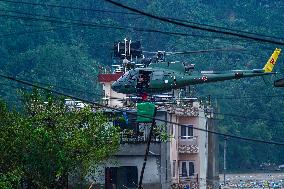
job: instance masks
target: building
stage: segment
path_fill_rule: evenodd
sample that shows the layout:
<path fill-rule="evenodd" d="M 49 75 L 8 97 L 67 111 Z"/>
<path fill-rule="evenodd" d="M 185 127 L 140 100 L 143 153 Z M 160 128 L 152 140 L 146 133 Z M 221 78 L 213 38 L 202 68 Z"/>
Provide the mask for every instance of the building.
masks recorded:
<path fill-rule="evenodd" d="M 105 104 L 114 107 L 119 107 L 123 106 L 121 99 L 126 99 L 126 95 L 124 94 L 118 93 L 112 90 L 111 87 L 112 83 L 117 80 L 118 80 L 122 73 L 115 73 L 113 74 L 99 74 L 98 79 L 98 81 L 102 84 L 104 96 L 102 100 L 103 100 Z"/>
<path fill-rule="evenodd" d="M 143 179 L 143 189 L 150 189 L 187 188 L 198 188 L 202 189 L 209 188 L 218 188 L 217 152 L 216 141 L 215 136 L 203 131 L 207 129 L 214 130 L 214 125 L 211 117 L 210 108 L 200 104 L 196 98 L 187 98 L 178 103 L 170 104 L 157 105 L 158 109 L 156 117 L 156 129 L 153 135 Z M 121 126 L 123 130 L 121 134 L 121 146 L 119 151 L 104 164 L 100 166 L 100 174 L 96 182 L 103 186 L 104 189 L 137 188 L 138 185 L 144 158 L 150 125 L 136 122 L 136 107 L 128 106 L 126 101 L 124 104 L 119 101 L 108 101 L 107 103 L 112 107 L 116 106 L 124 109 L 126 113 L 121 116 L 128 122 Z M 121 94 L 114 94 L 110 87 L 112 81 L 100 79 L 104 86 L 105 95 L 111 99 L 115 95 L 127 99 Z M 110 109 L 105 109 L 104 112 L 112 114 L 120 114 Z M 163 132 L 167 137 L 162 137 Z M 166 124 L 163 120 L 167 121 Z"/>

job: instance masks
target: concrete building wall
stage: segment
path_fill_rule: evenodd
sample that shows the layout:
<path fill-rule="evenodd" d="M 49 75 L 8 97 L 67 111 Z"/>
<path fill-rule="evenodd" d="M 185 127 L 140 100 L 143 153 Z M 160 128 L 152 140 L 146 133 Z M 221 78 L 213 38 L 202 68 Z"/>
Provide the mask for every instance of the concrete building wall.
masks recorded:
<path fill-rule="evenodd" d="M 178 167 L 179 165 L 178 161 L 190 161 L 194 162 L 194 166 L 196 175 L 196 178 L 198 174 L 199 186 L 201 189 L 205 189 L 206 187 L 206 183 L 208 155 L 208 136 L 207 132 L 202 131 L 195 129 L 193 129 L 193 136 L 198 138 L 197 139 L 197 144 L 199 149 L 199 153 L 179 153 L 178 150 L 178 146 L 179 142 L 184 141 L 190 141 L 190 139 L 186 139 L 182 140 L 178 138 L 180 135 L 181 131 L 181 127 L 179 126 L 173 126 L 176 132 L 175 133 L 174 140 L 172 140 L 171 145 L 172 145 L 171 152 L 172 156 L 171 159 L 173 160 L 177 160 Z M 185 125 L 191 125 L 195 128 L 207 129 L 206 119 L 203 108 L 199 108 L 199 116 L 194 117 L 188 116 L 177 116 L 175 115 L 174 121 L 180 124 Z M 177 168 L 176 173 L 177 177 L 172 179 L 175 183 L 178 179 L 178 175 L 182 173 L 179 172 L 179 168 Z"/>
<path fill-rule="evenodd" d="M 170 138 L 170 147 L 168 148 L 172 149 L 170 151 L 170 161 L 172 170 L 171 173 L 172 183 L 178 183 L 179 178 L 178 171 L 178 163 L 179 159 L 178 152 L 178 143 L 179 127 L 176 125 L 172 124 L 169 126 L 169 130 L 170 136 L 173 138 Z M 169 117 L 170 118 L 169 121 L 173 122 L 177 122 L 178 120 L 177 116 L 174 114 L 170 114 Z M 175 167 L 173 167 L 173 162 L 175 162 Z M 175 174 L 173 173 L 174 171 L 175 173 Z"/>
<path fill-rule="evenodd" d="M 199 185 L 200 189 L 206 189 L 207 168 L 208 162 L 208 133 L 203 131 L 199 131 L 198 133 L 200 134 L 198 135 L 199 141 L 199 152 L 200 168 L 199 181 L 200 179 Z M 199 128 L 208 130 L 207 129 L 207 119 L 205 119 L 205 117 L 204 110 L 201 110 L 200 108 L 199 112 L 198 123 Z"/>
<path fill-rule="evenodd" d="M 219 172 L 218 157 L 219 147 L 218 142 L 217 144 L 218 139 L 217 135 L 210 133 L 208 133 L 208 158 L 207 177 L 207 186 L 210 188 L 214 189 L 218 189 L 219 187 L 219 180 L 220 180 L 219 176 Z M 216 131 L 214 119 L 208 119 L 208 130 Z"/>
<path fill-rule="evenodd" d="M 116 156 L 123 156 L 121 157 L 128 156 L 143 156 L 145 154 L 146 148 L 146 143 L 142 143 L 132 144 L 124 143 L 126 144 L 121 144 L 120 147 L 119 151 L 116 154 Z M 152 142 L 150 146 L 150 155 L 156 155 L 154 156 L 161 155 L 161 143 L 154 143 Z"/>
<path fill-rule="evenodd" d="M 103 89 L 105 93 L 105 97 L 107 102 L 109 106 L 116 107 L 122 107 L 123 105 L 122 101 L 119 99 L 125 99 L 126 97 L 126 95 L 121 93 L 118 93 L 112 90 L 111 87 L 111 86 L 113 82 L 102 82 L 103 86 Z"/>
<path fill-rule="evenodd" d="M 143 164 L 144 158 L 144 156 L 115 156 L 111 158 L 99 168 L 101 173 L 97 178 L 96 182 L 102 185 L 103 185 L 105 181 L 105 175 L 104 168 L 106 167 L 110 167 L 131 166 L 137 166 L 138 172 L 138 183 L 139 181 L 140 175 Z M 161 188 L 161 182 L 160 157 L 151 155 L 148 158 L 144 174 L 143 181 L 143 185 L 145 184 L 146 187 L 144 187 L 145 189 L 154 187 L 155 188 Z"/>
<path fill-rule="evenodd" d="M 196 175 L 198 174 L 199 182 L 199 189 L 206 189 L 206 184 L 208 161 L 208 133 L 194 129 L 192 135 L 197 137 L 197 144 L 199 149 L 198 153 L 179 153 L 179 149 L 178 147 L 180 139 L 179 138 L 181 131 L 180 126 L 173 124 L 166 124 L 162 121 L 156 121 L 158 122 L 155 124 L 164 126 L 169 136 L 168 141 L 159 143 L 151 143 L 149 156 L 147 162 L 143 180 L 143 185 L 145 189 L 149 188 L 153 189 L 157 188 L 166 189 L 170 188 L 171 184 L 179 182 L 179 161 L 193 161 Z M 146 143 L 140 143 L 131 144 L 127 143 L 121 145 L 120 151 L 105 164 L 101 167 L 137 166 L 138 170 L 138 179 L 139 179 L 144 159 L 144 156 L 146 148 Z M 163 120 L 167 120 L 171 122 L 177 122 L 178 124 L 191 125 L 196 128 L 207 129 L 206 119 L 203 108 L 199 108 L 199 116 L 177 115 L 160 109 L 157 113 L 156 118 Z M 100 183 L 104 184 L 104 172 L 103 170 L 100 179 Z M 175 160 L 175 168 L 174 170 L 173 163 Z M 175 172 L 175 177 L 173 177 L 173 172 Z"/>

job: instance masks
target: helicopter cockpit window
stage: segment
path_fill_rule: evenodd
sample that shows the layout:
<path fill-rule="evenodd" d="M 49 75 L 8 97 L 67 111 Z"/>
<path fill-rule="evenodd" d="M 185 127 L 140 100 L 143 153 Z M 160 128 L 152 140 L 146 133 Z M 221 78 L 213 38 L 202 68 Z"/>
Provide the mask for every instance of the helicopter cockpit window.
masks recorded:
<path fill-rule="evenodd" d="M 130 70 L 129 73 L 128 79 L 132 81 L 136 81 L 138 74 L 136 70 Z"/>
<path fill-rule="evenodd" d="M 138 75 L 138 71 L 134 70 L 131 70 L 127 72 L 122 76 L 118 79 L 118 82 L 124 85 L 124 87 L 128 88 L 132 86 L 135 86 L 136 84 L 137 79 Z"/>

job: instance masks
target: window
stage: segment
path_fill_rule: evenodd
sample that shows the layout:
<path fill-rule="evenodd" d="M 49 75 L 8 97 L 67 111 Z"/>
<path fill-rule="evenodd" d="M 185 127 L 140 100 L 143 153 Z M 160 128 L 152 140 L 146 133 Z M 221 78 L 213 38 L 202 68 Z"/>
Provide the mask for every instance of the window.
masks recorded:
<path fill-rule="evenodd" d="M 173 160 L 173 170 L 172 168 L 173 172 L 172 174 L 174 178 L 175 176 L 176 178 L 176 173 L 175 175 L 176 171 L 176 160 Z"/>
<path fill-rule="evenodd" d="M 186 162 L 182 162 L 182 167 L 181 165 L 182 172 L 181 170 L 182 176 L 182 177 L 186 177 L 187 175 L 187 171 Z"/>
<path fill-rule="evenodd" d="M 180 161 L 180 174 L 183 178 L 184 177 L 194 176 L 194 162 L 192 161 Z"/>
<path fill-rule="evenodd" d="M 188 162 L 189 166 L 188 168 L 189 172 L 189 176 L 194 176 L 194 163 L 192 162 Z"/>
<path fill-rule="evenodd" d="M 193 137 L 193 125 L 188 125 L 190 126 L 180 126 L 180 138 L 183 139 L 189 139 Z"/>

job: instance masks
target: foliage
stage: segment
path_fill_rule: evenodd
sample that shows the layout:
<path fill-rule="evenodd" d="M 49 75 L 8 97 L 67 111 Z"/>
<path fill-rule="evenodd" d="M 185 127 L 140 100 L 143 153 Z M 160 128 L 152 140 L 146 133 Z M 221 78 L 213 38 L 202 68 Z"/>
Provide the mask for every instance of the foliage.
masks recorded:
<path fill-rule="evenodd" d="M 19 178 L 24 179 L 31 188 L 64 188 L 67 184 L 69 176 L 80 170 L 79 180 L 84 178 L 88 174 L 94 172 L 89 168 L 93 168 L 99 163 L 106 159 L 118 149 L 119 143 L 119 134 L 117 128 L 107 124 L 108 119 L 99 112 L 94 112 L 90 105 L 80 109 L 70 106 L 66 106 L 64 99 L 56 97 L 49 93 L 43 95 L 40 91 L 36 91 L 25 96 L 25 114 L 19 116 L 19 120 L 13 128 L 8 126 L 0 125 L 4 132 L 1 132 L 1 151 L 2 153 L 0 166 L 4 173 L 1 177 L 0 184 L 8 187 L 9 183 L 14 186 L 18 184 Z M 3 108 L 4 114 L 0 115 L 6 116 L 1 120 L 2 124 L 7 119 L 7 124 L 10 122 L 14 123 L 13 118 L 9 116 L 10 112 Z M 17 132 L 12 134 L 7 132 Z"/>
<path fill-rule="evenodd" d="M 165 124 L 160 124 L 156 125 L 153 129 L 153 135 L 160 138 L 162 142 L 167 142 L 168 140 L 171 136 L 170 137 L 167 133 L 166 126 Z"/>
<path fill-rule="evenodd" d="M 20 122 L 20 115 L 13 111 L 9 111 L 6 104 L 2 101 L 0 101 L 0 155 L 1 153 L 0 160 L 0 188 L 13 188 L 15 184 L 19 183 L 22 173 L 21 168 L 21 156 L 22 148 L 24 145 L 24 141 L 22 137 L 25 133 L 25 129 L 21 127 Z"/>

